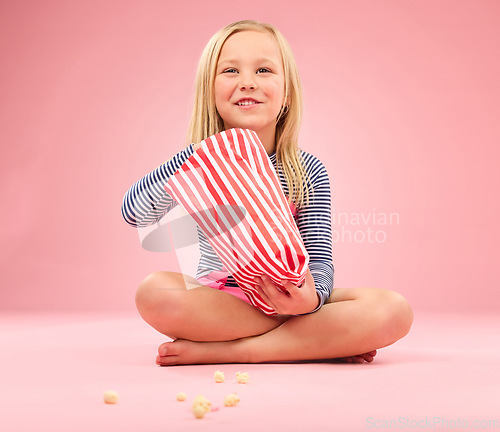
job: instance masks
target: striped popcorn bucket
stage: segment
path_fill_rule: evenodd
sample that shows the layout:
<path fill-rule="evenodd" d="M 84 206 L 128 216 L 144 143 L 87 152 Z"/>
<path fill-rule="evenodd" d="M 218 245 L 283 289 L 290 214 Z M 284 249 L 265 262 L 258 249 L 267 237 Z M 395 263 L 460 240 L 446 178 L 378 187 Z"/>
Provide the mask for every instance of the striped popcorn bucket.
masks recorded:
<path fill-rule="evenodd" d="M 165 186 L 166 192 L 180 204 L 193 218 L 205 235 L 226 269 L 233 277 L 253 305 L 268 315 L 273 315 L 277 312 L 264 302 L 255 287 L 254 277 L 266 274 L 278 288 L 284 290 L 281 280 L 288 280 L 299 287 L 304 281 L 309 262 L 309 258 L 276 172 L 256 133 L 250 130 L 231 129 L 212 136 L 201 142 L 201 146 L 169 180 Z"/>

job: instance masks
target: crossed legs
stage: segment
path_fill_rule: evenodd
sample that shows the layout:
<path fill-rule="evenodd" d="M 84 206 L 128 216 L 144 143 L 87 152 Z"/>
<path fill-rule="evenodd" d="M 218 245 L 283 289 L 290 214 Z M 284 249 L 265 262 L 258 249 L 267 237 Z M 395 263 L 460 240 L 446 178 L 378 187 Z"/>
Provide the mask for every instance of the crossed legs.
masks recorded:
<path fill-rule="evenodd" d="M 269 361 L 283 361 L 346 358 L 352 361 L 371 361 L 377 349 L 390 345 L 406 335 L 411 327 L 413 314 L 408 302 L 399 293 L 375 288 L 335 288 L 324 307 L 312 314 L 294 317 L 282 315 L 268 316 L 234 296 L 211 288 L 202 286 L 194 279 L 179 273 L 167 272 L 157 272 L 150 275 L 141 283 L 136 296 L 136 304 L 143 319 L 157 330 L 175 340 L 160 345 L 157 363 L 162 365 L 228 363 L 257 363 Z"/>

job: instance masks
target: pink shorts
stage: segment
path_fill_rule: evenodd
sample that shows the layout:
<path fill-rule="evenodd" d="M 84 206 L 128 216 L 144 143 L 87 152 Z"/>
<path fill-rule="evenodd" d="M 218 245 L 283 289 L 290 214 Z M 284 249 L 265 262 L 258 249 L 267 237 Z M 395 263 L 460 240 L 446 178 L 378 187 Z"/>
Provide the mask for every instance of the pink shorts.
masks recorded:
<path fill-rule="evenodd" d="M 204 285 L 230 294 L 250 304 L 252 304 L 248 298 L 244 293 L 239 287 L 226 286 L 225 284 L 227 280 L 228 272 L 226 271 L 213 271 L 207 275 L 202 277 L 197 280 Z"/>

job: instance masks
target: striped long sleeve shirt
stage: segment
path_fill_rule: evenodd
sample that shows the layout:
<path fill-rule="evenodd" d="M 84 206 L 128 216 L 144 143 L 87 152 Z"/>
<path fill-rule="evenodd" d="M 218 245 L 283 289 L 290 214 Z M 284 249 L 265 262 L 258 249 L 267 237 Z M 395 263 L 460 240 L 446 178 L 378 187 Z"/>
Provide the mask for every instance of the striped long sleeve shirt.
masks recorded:
<path fill-rule="evenodd" d="M 309 192 L 309 203 L 297 208 L 294 218 L 310 258 L 309 267 L 320 301 L 318 307 L 310 313 L 314 312 L 322 306 L 331 294 L 333 287 L 333 278 L 334 268 L 332 254 L 331 202 L 330 183 L 326 169 L 319 159 L 307 152 L 300 150 L 300 155 L 304 162 L 309 179 L 306 186 Z M 126 222 L 134 227 L 143 227 L 151 225 L 157 222 L 178 203 L 166 193 L 164 186 L 170 178 L 194 152 L 193 143 L 168 161 L 135 183 L 125 194 L 122 205 L 122 214 Z M 198 226 L 198 235 L 201 255 L 196 278 L 199 278 L 211 272 L 222 269 L 222 263 L 203 233 Z M 278 175 L 285 196 L 289 196 L 289 189 L 284 175 L 277 161 L 276 152 L 269 157 Z M 230 274 L 227 279 L 226 286 L 239 286 Z"/>

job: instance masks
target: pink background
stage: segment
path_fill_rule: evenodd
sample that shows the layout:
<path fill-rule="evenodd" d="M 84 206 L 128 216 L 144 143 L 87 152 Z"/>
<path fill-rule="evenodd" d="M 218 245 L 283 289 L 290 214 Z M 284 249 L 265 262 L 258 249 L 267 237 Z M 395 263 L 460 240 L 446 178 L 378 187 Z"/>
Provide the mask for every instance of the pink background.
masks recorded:
<path fill-rule="evenodd" d="M 248 18 L 274 23 L 291 43 L 300 69 L 305 98 L 305 117 L 301 134 L 301 147 L 319 157 L 329 169 L 335 212 L 369 216 L 370 212 L 398 214 L 398 225 L 336 224 L 334 229 L 360 233 L 357 241 L 346 238 L 335 243 L 335 287 L 376 286 L 403 292 L 417 311 L 446 312 L 497 312 L 500 298 L 494 264 L 498 264 L 499 106 L 500 3 L 496 1 L 298 1 L 229 3 L 225 1 L 7 1 L 0 2 L 0 140 L 1 144 L 0 199 L 2 206 L 0 307 L 4 310 L 96 310 L 133 311 L 135 287 L 148 272 L 175 267 L 175 255 L 144 251 L 140 246 L 137 233 L 123 221 L 120 211 L 122 197 L 131 184 L 183 148 L 191 107 L 192 85 L 199 56 L 209 37 L 228 22 Z M 383 233 L 384 242 L 361 240 L 369 228 Z"/>

